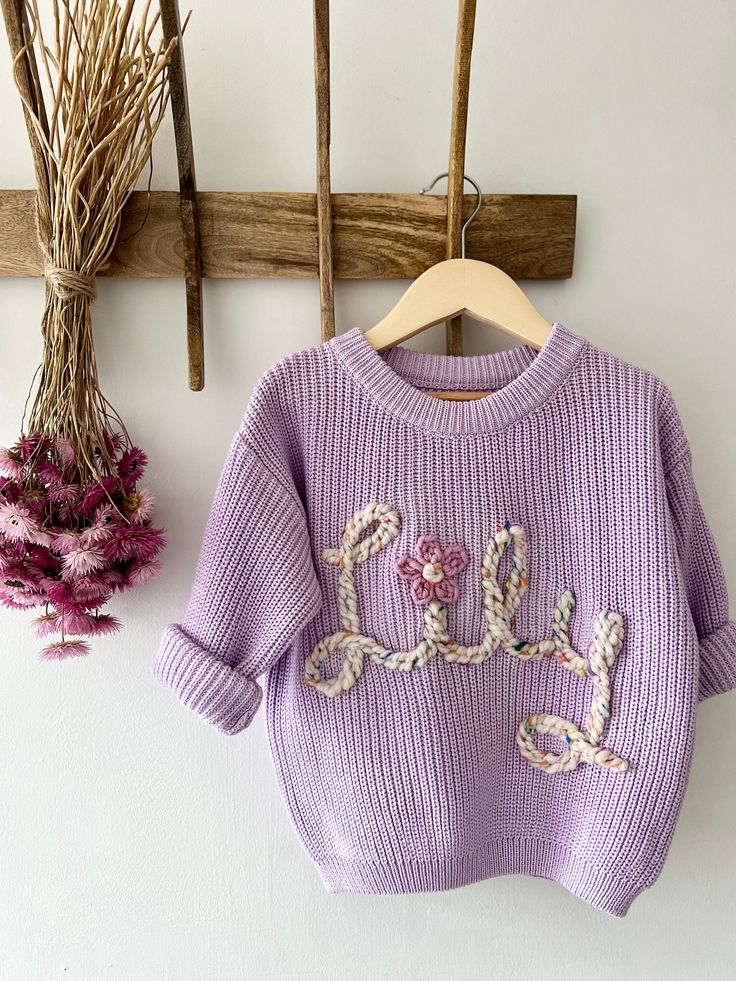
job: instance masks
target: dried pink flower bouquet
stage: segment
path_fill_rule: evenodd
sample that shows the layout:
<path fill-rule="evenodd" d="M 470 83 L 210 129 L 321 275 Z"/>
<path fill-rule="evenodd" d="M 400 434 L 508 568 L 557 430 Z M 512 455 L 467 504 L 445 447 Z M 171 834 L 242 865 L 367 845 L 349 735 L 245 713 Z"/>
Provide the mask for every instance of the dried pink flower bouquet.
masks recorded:
<path fill-rule="evenodd" d="M 137 487 L 148 460 L 139 448 L 128 446 L 120 433 L 104 434 L 106 454 L 97 453 L 98 478 L 80 482 L 77 456 L 69 440 L 63 437 L 50 438 L 38 433 L 23 437 L 12 448 L 0 450 L 0 603 L 13 609 L 46 608 L 33 622 L 38 638 L 61 635 L 44 646 L 40 655 L 43 660 L 57 660 L 89 654 L 90 646 L 82 637 L 112 633 L 120 628 L 120 621 L 101 610 L 115 592 L 129 589 L 155 576 L 161 567 L 156 557 L 165 545 L 164 531 L 151 525 L 153 498 L 149 490 Z"/>

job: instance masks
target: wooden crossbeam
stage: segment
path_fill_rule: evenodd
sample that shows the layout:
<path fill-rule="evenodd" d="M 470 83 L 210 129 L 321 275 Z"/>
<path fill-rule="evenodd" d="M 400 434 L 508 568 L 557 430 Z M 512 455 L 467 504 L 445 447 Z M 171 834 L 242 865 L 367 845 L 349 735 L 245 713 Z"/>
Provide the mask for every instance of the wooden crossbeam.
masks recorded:
<path fill-rule="evenodd" d="M 201 228 L 203 275 L 213 278 L 317 278 L 318 266 L 315 194 L 304 193 L 198 192 Z M 446 256 L 446 198 L 442 195 L 349 193 L 332 195 L 334 277 L 351 280 L 413 279 Z M 485 195 L 481 211 L 467 231 L 467 256 L 496 264 L 515 279 L 560 279 L 572 276 L 575 237 L 576 195 Z M 156 190 L 149 195 L 136 191 L 125 210 L 119 243 L 104 275 L 151 278 L 184 276 L 179 193 Z M 42 262 L 35 235 L 32 190 L 0 190 L 0 277 L 41 276 Z M 464 195 L 463 210 L 466 217 L 476 204 L 475 195 Z"/>

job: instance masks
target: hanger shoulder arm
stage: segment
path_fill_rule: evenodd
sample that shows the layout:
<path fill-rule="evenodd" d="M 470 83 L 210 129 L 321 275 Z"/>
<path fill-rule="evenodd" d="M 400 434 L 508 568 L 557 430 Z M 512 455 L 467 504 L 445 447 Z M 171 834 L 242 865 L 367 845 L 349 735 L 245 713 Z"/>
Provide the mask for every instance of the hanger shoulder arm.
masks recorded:
<path fill-rule="evenodd" d="M 397 344 L 428 328 L 460 314 L 465 308 L 465 279 L 463 271 L 455 265 L 462 260 L 445 260 L 430 267 L 415 280 L 385 317 L 365 333 L 366 338 L 376 350 L 380 351 Z"/>

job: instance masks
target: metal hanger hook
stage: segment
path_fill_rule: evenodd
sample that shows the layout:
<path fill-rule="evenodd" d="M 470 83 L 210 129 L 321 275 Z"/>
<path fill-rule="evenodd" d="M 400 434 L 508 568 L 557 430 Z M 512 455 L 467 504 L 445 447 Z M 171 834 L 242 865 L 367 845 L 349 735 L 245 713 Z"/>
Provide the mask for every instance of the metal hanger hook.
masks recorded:
<path fill-rule="evenodd" d="M 463 174 L 464 180 L 471 184 L 475 190 L 477 195 L 477 203 L 475 208 L 463 225 L 461 231 L 461 258 L 466 258 L 466 230 L 475 218 L 481 207 L 483 198 L 480 186 L 475 180 L 466 174 Z M 436 177 L 430 184 L 420 190 L 419 194 L 425 194 L 432 190 L 436 183 L 443 178 L 449 177 L 449 172 L 443 172 Z"/>

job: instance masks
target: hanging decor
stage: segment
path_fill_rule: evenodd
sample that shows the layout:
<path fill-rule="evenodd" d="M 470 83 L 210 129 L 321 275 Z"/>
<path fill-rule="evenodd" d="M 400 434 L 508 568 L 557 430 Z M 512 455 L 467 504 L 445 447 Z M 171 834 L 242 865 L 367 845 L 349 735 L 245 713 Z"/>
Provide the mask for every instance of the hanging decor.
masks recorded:
<path fill-rule="evenodd" d="M 46 34 L 36 0 L 1 0 L 13 56 L 13 77 L 21 96 L 32 147 L 38 187 L 35 202 L 35 224 L 44 261 L 45 303 L 42 321 L 43 356 L 28 397 L 33 396 L 28 422 L 14 446 L 0 451 L 0 602 L 12 608 L 42 610 L 33 623 L 38 637 L 43 639 L 42 660 L 64 659 L 89 653 L 88 637 L 117 631 L 121 622 L 101 610 L 113 594 L 146 582 L 160 570 L 157 556 L 165 544 L 164 530 L 152 526 L 153 497 L 140 483 L 147 461 L 145 453 L 133 445 L 124 423 L 100 391 L 90 317 L 97 273 L 106 266 L 119 235 L 122 210 L 150 158 L 152 143 L 168 103 L 167 66 L 176 42 L 160 39 L 159 13 L 149 14 L 150 3 L 91 0 L 51 5 L 52 27 Z"/>

